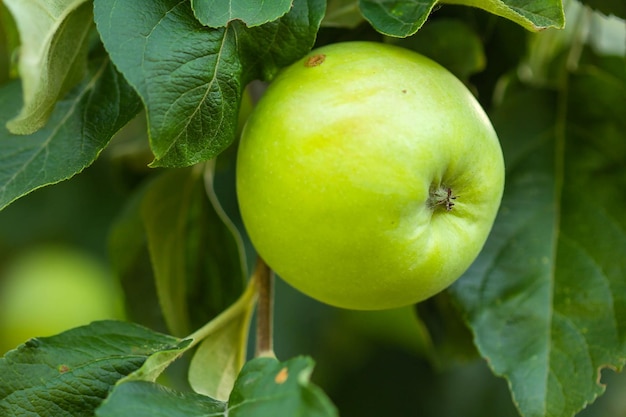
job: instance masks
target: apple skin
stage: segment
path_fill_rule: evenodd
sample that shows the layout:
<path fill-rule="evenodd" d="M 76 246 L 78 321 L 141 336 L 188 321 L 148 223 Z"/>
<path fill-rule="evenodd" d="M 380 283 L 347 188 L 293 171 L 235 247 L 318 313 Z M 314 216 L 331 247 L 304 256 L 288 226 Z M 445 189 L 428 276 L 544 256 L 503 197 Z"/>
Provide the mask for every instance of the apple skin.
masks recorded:
<path fill-rule="evenodd" d="M 500 144 L 490 121 L 469 90 L 452 74 L 433 61 L 414 52 L 394 46 L 368 42 L 337 43 L 315 50 L 283 71 L 272 82 L 246 123 L 238 150 L 237 171 L 237 194 L 245 227 L 258 253 L 281 278 L 302 292 L 325 303 L 339 307 L 364 310 L 387 309 L 419 302 L 445 289 L 465 272 L 483 247 L 500 205 L 504 184 L 504 163 Z"/>

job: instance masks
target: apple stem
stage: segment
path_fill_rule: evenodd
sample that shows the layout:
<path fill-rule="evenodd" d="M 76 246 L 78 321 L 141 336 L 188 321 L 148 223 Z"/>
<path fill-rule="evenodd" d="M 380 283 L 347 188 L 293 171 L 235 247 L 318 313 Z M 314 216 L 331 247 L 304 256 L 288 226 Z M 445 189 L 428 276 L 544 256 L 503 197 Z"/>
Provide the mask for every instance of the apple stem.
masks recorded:
<path fill-rule="evenodd" d="M 256 323 L 256 350 L 255 357 L 268 356 L 275 357 L 273 349 L 273 298 L 274 274 L 264 260 L 259 256 L 257 259 L 255 274 L 257 280 L 258 288 L 257 320 Z"/>

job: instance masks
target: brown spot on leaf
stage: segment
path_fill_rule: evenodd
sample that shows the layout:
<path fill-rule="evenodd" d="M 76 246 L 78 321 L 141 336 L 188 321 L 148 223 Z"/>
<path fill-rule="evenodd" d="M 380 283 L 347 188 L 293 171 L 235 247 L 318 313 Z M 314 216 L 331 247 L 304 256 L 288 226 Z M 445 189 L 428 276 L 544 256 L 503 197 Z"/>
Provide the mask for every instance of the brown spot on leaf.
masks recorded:
<path fill-rule="evenodd" d="M 318 54 L 310 57 L 305 61 L 305 66 L 308 67 L 313 67 L 321 65 L 325 60 L 326 56 L 326 55 L 322 54 Z"/>
<path fill-rule="evenodd" d="M 70 371 L 70 367 L 68 366 L 63 364 L 58 367 L 58 372 L 62 374 L 63 374 Z"/>
<path fill-rule="evenodd" d="M 278 384 L 283 384 L 288 378 L 288 370 L 285 366 L 285 368 L 282 368 L 275 377 L 275 382 Z"/>

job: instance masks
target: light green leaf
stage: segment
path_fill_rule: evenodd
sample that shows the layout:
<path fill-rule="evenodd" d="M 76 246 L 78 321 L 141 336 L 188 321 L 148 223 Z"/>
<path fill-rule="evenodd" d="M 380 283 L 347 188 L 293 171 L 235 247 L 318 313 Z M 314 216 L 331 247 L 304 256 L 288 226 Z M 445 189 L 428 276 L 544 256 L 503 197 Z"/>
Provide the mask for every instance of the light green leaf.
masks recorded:
<path fill-rule="evenodd" d="M 203 166 L 184 169 L 168 170 L 153 182 L 147 190 L 141 203 L 141 214 L 148 240 L 148 246 L 155 276 L 157 292 L 164 317 L 169 329 L 176 335 L 185 335 L 212 319 L 234 302 L 242 292 L 247 275 L 240 238 L 224 214 L 211 192 L 206 192 Z"/>
<path fill-rule="evenodd" d="M 572 417 L 605 390 L 598 382 L 601 369 L 608 367 L 619 369 L 626 363 L 626 292 L 626 194 L 626 143 L 623 136 L 626 126 L 623 111 L 626 106 L 626 62 L 621 58 L 599 58 L 585 52 L 577 70 L 564 80 L 561 91 L 535 90 L 524 84 L 512 89 L 492 119 L 502 142 L 507 168 L 507 182 L 501 209 L 492 233 L 481 255 L 469 271 L 451 289 L 466 313 L 480 351 L 495 372 L 509 379 L 514 399 L 524 417 Z"/>
<path fill-rule="evenodd" d="M 211 29 L 201 25 L 195 18 L 189 2 L 174 0 L 155 1 L 151 0 L 95 0 L 95 18 L 103 41 L 113 61 L 141 96 L 148 114 L 151 147 L 155 157 L 154 166 L 187 166 L 213 158 L 227 147 L 235 138 L 241 97 L 246 84 L 256 78 L 271 79 L 281 67 L 289 64 L 308 52 L 313 45 L 326 3 L 315 0 L 296 0 L 288 13 L 278 20 L 250 29 L 238 21 L 233 21 L 225 28 Z"/>
<path fill-rule="evenodd" d="M 205 26 L 216 28 L 227 26 L 229 22 L 236 20 L 240 20 L 248 27 L 258 26 L 275 20 L 287 13 L 292 6 L 293 0 L 278 0 L 267 2 L 252 0 L 191 0 L 192 8 L 197 19 Z"/>
<path fill-rule="evenodd" d="M 252 278 L 247 288 L 238 301 L 220 315 L 191 336 L 194 341 L 203 340 L 193 356 L 188 372 L 190 385 L 198 393 L 223 401 L 227 400 L 237 376 L 245 362 L 249 327 L 256 299 L 256 281 Z"/>
<path fill-rule="evenodd" d="M 122 416 L 145 417 L 187 417 L 192 416 L 215 417 L 258 417 L 281 416 L 322 417 L 337 417 L 338 413 L 333 405 L 320 389 L 308 381 L 313 368 L 313 361 L 305 357 L 298 357 L 282 363 L 273 358 L 260 358 L 254 359 L 245 365 L 236 381 L 234 389 L 227 403 L 218 401 L 202 395 L 193 393 L 180 393 L 156 384 L 145 382 L 130 382 L 121 384 L 115 388 L 109 397 L 96 412 L 96 417 L 118 417 Z"/>
<path fill-rule="evenodd" d="M 139 368 L 147 358 L 161 351 L 175 349 L 182 343 L 187 343 L 173 337 L 160 334 L 134 324 L 114 321 L 102 321 L 67 331 L 56 336 L 32 339 L 0 358 L 0 416 L 62 417 L 89 417 L 108 394 L 113 385 L 120 379 Z"/>
<path fill-rule="evenodd" d="M 4 126 L 7 119 L 14 115 L 21 105 L 19 83 L 12 83 L 0 88 L 0 210 L 16 199 L 38 188 L 67 179 L 80 172 L 95 160 L 114 134 L 139 112 L 140 106 L 139 98 L 107 59 L 92 62 L 87 77 L 62 101 L 58 103 L 45 128 L 27 136 L 19 136 L 9 133 Z"/>
<path fill-rule="evenodd" d="M 55 103 L 83 78 L 87 65 L 88 36 L 93 23 L 91 3 L 84 0 L 4 0 L 4 3 L 15 19 L 21 39 L 19 58 L 19 71 L 22 79 L 24 100 L 21 112 L 7 123 L 9 130 L 16 134 L 31 134 L 45 125 L 53 110 Z"/>

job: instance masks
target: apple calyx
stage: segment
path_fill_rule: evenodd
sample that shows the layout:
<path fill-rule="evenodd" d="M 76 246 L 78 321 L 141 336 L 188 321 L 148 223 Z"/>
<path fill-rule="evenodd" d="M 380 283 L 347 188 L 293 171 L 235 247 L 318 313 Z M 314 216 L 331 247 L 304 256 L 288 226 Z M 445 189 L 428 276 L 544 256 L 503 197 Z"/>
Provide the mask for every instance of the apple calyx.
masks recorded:
<path fill-rule="evenodd" d="M 431 188 L 427 202 L 429 207 L 434 210 L 439 207 L 443 208 L 447 211 L 451 211 L 455 204 L 454 204 L 453 200 L 457 200 L 457 196 L 453 194 L 452 189 L 444 185 L 440 185 L 435 187 Z"/>

